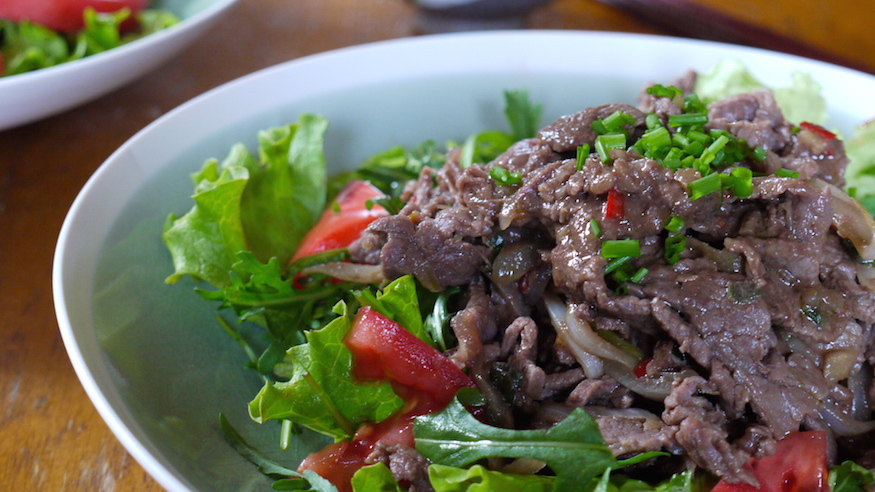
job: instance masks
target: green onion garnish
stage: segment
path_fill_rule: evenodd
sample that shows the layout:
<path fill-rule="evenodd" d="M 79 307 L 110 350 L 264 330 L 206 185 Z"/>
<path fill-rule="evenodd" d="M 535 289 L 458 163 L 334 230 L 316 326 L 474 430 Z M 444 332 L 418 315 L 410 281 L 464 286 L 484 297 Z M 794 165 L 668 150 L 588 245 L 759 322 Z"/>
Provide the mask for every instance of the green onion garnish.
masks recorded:
<path fill-rule="evenodd" d="M 624 256 L 622 257 L 614 258 L 609 260 L 606 265 L 605 270 L 605 274 L 608 275 L 613 273 L 617 271 L 631 260 L 633 256 Z"/>
<path fill-rule="evenodd" d="M 719 173 L 715 173 L 696 180 L 690 183 L 688 189 L 691 200 L 696 200 L 712 193 L 719 191 L 722 187 L 722 181 Z"/>
<path fill-rule="evenodd" d="M 758 162 L 763 162 L 767 156 L 767 152 L 763 146 L 758 146 L 752 150 L 752 154 L 753 158 Z"/>
<path fill-rule="evenodd" d="M 618 110 L 602 120 L 605 128 L 610 132 L 615 132 L 621 129 L 624 125 L 628 124 L 631 125 L 635 123 L 635 118 L 629 114 Z"/>
<path fill-rule="evenodd" d="M 638 283 L 646 276 L 649 271 L 647 268 L 641 267 L 638 271 L 631 276 L 629 280 L 633 283 Z"/>
<path fill-rule="evenodd" d="M 800 175 L 798 172 L 790 170 L 783 168 L 779 168 L 774 174 L 779 177 L 790 178 L 798 179 Z"/>
<path fill-rule="evenodd" d="M 668 263 L 673 265 L 679 261 L 682 254 L 686 247 L 685 235 L 678 234 L 669 236 L 666 238 L 664 243 L 665 251 L 664 255 Z"/>
<path fill-rule="evenodd" d="M 627 256 L 632 257 L 636 257 L 641 256 L 640 244 L 638 240 L 634 239 L 625 239 L 621 240 L 608 240 L 603 242 L 601 250 L 601 256 L 605 258 L 619 258 Z"/>
<path fill-rule="evenodd" d="M 597 219 L 591 219 L 589 223 L 590 227 L 590 229 L 596 238 L 597 237 L 601 237 L 602 233 L 602 230 L 599 223 Z"/>
<path fill-rule="evenodd" d="M 609 151 L 613 149 L 625 149 L 626 145 L 626 138 L 624 134 L 618 133 L 614 134 L 599 135 L 596 139 L 595 144 L 595 148 L 602 162 L 606 163 L 610 161 Z"/>
<path fill-rule="evenodd" d="M 671 214 L 664 228 L 670 232 L 676 233 L 682 230 L 685 225 L 685 221 L 681 217 Z"/>
<path fill-rule="evenodd" d="M 738 167 L 731 170 L 728 179 L 729 187 L 734 195 L 740 198 L 746 198 L 750 196 L 753 190 L 752 183 L 752 172 L 749 168 Z"/>
<path fill-rule="evenodd" d="M 500 185 L 510 185 L 519 184 L 521 181 L 521 177 L 520 173 L 516 172 L 511 173 L 505 168 L 495 165 L 490 170 L 490 177 Z"/>
<path fill-rule="evenodd" d="M 577 147 L 576 158 L 576 168 L 578 171 L 582 169 L 584 165 L 586 159 L 589 155 L 591 150 L 590 145 L 585 143 Z"/>
<path fill-rule="evenodd" d="M 651 86 L 646 89 L 646 92 L 651 95 L 658 97 L 662 97 L 673 98 L 682 94 L 682 91 L 678 88 L 674 86 L 664 86 L 660 84 L 656 84 Z"/>
<path fill-rule="evenodd" d="M 705 125 L 708 121 L 708 117 L 706 113 L 681 113 L 683 114 L 671 115 L 670 114 L 668 122 L 669 126 L 674 127 L 698 125 Z"/>

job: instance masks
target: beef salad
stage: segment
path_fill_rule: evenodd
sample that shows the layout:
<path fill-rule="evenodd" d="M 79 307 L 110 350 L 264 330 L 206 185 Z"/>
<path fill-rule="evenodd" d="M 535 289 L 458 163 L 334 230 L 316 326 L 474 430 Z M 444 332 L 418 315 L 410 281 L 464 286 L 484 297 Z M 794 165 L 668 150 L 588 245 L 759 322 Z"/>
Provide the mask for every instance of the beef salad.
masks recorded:
<path fill-rule="evenodd" d="M 327 178 L 321 148 L 327 121 L 305 114 L 295 124 L 262 132 L 258 159 L 239 144 L 222 163 L 211 159 L 196 176 L 195 208 L 182 217 L 170 216 L 163 234 L 179 276 L 191 275 L 216 287 L 198 293 L 234 313 L 239 321 L 262 327 L 257 336 L 231 321 L 223 327 L 243 345 L 265 385 L 248 406 L 254 421 L 282 421 L 283 438 L 305 427 L 335 440 L 297 465 L 271 463 L 248 445 L 224 417 L 221 422 L 229 441 L 276 480 L 275 488 L 327 490 L 862 490 L 873 483 L 875 367 L 875 222 L 846 183 L 847 151 L 841 138 L 817 122 L 788 120 L 772 89 L 756 88 L 716 99 L 698 93 L 704 77 L 693 72 L 669 84 L 649 84 L 634 104 L 610 103 L 577 111 L 540 128 L 540 108 L 523 92 L 505 93 L 510 132 L 486 131 L 444 149 L 430 141 L 414 149 L 390 148 L 349 173 Z"/>

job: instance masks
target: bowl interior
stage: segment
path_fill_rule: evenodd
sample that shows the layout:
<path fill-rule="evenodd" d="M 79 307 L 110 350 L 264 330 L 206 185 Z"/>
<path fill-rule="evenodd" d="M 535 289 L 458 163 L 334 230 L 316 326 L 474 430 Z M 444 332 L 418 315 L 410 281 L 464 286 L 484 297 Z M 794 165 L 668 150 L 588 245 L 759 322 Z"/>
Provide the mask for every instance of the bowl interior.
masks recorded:
<path fill-rule="evenodd" d="M 59 239 L 54 276 L 58 319 L 72 362 L 96 407 L 135 458 L 170 490 L 263 490 L 271 483 L 224 441 L 218 426 L 219 412 L 224 413 L 249 443 L 292 468 L 309 452 L 319 448 L 326 440 L 306 433 L 294 440 L 291 450 L 279 450 L 278 425 L 251 423 L 245 407 L 261 386 L 259 378 L 243 367 L 247 360 L 241 348 L 217 325 L 215 307 L 199 299 L 190 280 L 167 286 L 163 280 L 172 273 L 172 262 L 161 241 L 162 226 L 169 213 L 183 214 L 192 206 L 190 173 L 197 171 L 206 158 L 224 158 L 233 143 L 242 142 L 254 148 L 257 131 L 296 120 L 301 112 L 319 113 L 329 118 L 326 151 L 330 169 L 335 172 L 353 167 L 371 154 L 394 144 L 415 145 L 427 139 L 459 141 L 475 130 L 505 127 L 502 90 L 525 89 L 545 107 L 542 123 L 588 106 L 611 102 L 633 103 L 645 82 L 669 83 L 690 68 L 706 70 L 719 58 L 740 58 L 764 81 L 787 86 L 791 71 L 809 71 L 824 85 L 834 125 L 847 133 L 854 124 L 875 115 L 875 102 L 856 103 L 855 94 L 869 94 L 875 87 L 872 77 L 820 63 L 755 50 L 676 39 L 600 33 L 521 32 L 447 35 L 384 43 L 319 55 L 260 72 L 200 97 L 158 120 L 122 147 L 97 171 L 73 205 Z M 603 52 L 591 46 L 608 46 Z"/>

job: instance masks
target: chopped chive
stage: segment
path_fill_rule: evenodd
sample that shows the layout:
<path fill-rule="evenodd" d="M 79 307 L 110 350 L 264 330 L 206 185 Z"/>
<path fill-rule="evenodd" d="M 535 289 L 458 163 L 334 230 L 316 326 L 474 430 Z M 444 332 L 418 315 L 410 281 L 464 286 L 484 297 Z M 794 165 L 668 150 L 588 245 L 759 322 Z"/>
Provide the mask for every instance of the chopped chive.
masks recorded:
<path fill-rule="evenodd" d="M 516 172 L 511 173 L 505 168 L 495 165 L 490 170 L 490 177 L 500 185 L 510 185 L 519 184 L 521 181 L 521 177 L 520 173 Z"/>
<path fill-rule="evenodd" d="M 640 141 L 648 150 L 652 152 L 661 148 L 671 146 L 672 140 L 670 133 L 665 127 L 660 126 L 648 131 L 643 134 Z"/>
<path fill-rule="evenodd" d="M 647 268 L 641 267 L 638 271 L 631 276 L 629 280 L 633 283 L 637 284 L 638 283 L 650 272 Z"/>
<path fill-rule="evenodd" d="M 601 237 L 602 235 L 602 230 L 599 223 L 597 219 L 591 219 L 589 223 L 590 227 L 591 230 L 595 237 Z"/>
<path fill-rule="evenodd" d="M 631 115 L 622 111 L 618 110 L 602 120 L 605 127 L 609 132 L 614 132 L 620 130 L 622 126 L 627 124 L 631 125 L 635 123 L 635 118 Z"/>
<path fill-rule="evenodd" d="M 641 255 L 640 244 L 638 240 L 634 239 L 624 239 L 622 240 L 607 240 L 602 244 L 601 253 L 602 257 L 607 258 L 618 258 L 626 256 L 637 257 Z"/>
<path fill-rule="evenodd" d="M 670 232 L 676 233 L 682 230 L 685 225 L 685 221 L 681 217 L 671 214 L 664 228 Z"/>
<path fill-rule="evenodd" d="M 790 170 L 783 168 L 779 168 L 774 174 L 779 177 L 790 178 L 798 179 L 800 175 L 798 172 Z"/>
<path fill-rule="evenodd" d="M 678 88 L 674 86 L 664 86 L 660 84 L 656 84 L 651 86 L 646 89 L 646 92 L 651 95 L 658 97 L 662 97 L 673 98 L 682 94 L 682 91 Z"/>
<path fill-rule="evenodd" d="M 719 173 L 715 173 L 693 181 L 689 185 L 689 192 L 691 200 L 696 200 L 711 193 L 718 191 L 722 188 L 722 182 Z"/>
<path fill-rule="evenodd" d="M 590 144 L 585 143 L 577 147 L 576 160 L 576 168 L 578 171 L 582 169 L 584 165 L 586 159 L 590 153 Z"/>
<path fill-rule="evenodd" d="M 706 113 L 682 113 L 684 114 L 670 115 L 668 121 L 669 126 L 674 127 L 698 125 L 705 125 L 708 121 L 708 117 Z"/>
<path fill-rule="evenodd" d="M 631 280 L 631 273 L 627 271 L 628 270 L 624 268 L 620 268 L 622 269 L 618 269 L 611 274 L 611 278 L 615 281 L 619 283 L 627 282 Z"/>
<path fill-rule="evenodd" d="M 752 154 L 753 158 L 758 162 L 763 162 L 767 156 L 767 152 L 763 146 L 758 146 L 752 150 Z"/>
<path fill-rule="evenodd" d="M 729 140 L 725 135 L 721 135 L 708 146 L 704 151 L 702 155 L 703 162 L 710 164 L 714 160 L 718 153 L 725 147 Z"/>
<path fill-rule="evenodd" d="M 681 234 L 668 236 L 664 243 L 665 251 L 664 255 L 668 263 L 673 265 L 679 261 L 681 255 L 686 247 L 686 243 L 685 236 Z"/>
<path fill-rule="evenodd" d="M 613 149 L 624 149 L 626 146 L 626 139 L 624 134 L 618 133 L 613 134 L 599 135 L 596 139 L 595 144 L 595 148 L 602 162 L 606 163 L 610 161 L 609 151 Z"/>
<path fill-rule="evenodd" d="M 609 132 L 602 119 L 598 119 L 591 122 L 591 127 L 597 134 L 601 135 L 605 134 Z"/>
<path fill-rule="evenodd" d="M 738 167 L 730 170 L 729 181 L 730 189 L 734 195 L 740 198 L 747 198 L 753 193 L 752 180 L 752 172 L 750 169 L 742 167 Z"/>
<path fill-rule="evenodd" d="M 852 198 L 856 198 L 857 192 L 857 187 L 848 187 L 847 190 L 848 195 Z"/>
<path fill-rule="evenodd" d="M 703 113 L 707 109 L 705 105 L 695 93 L 691 93 L 684 97 L 684 111 L 688 113 Z"/>
<path fill-rule="evenodd" d="M 608 275 L 619 269 L 626 264 L 632 259 L 632 256 L 625 256 L 623 257 L 613 258 L 606 263 L 605 274 Z"/>
<path fill-rule="evenodd" d="M 662 127 L 662 122 L 658 115 L 654 113 L 650 113 L 646 115 L 645 121 L 646 127 L 650 130 L 660 127 Z"/>

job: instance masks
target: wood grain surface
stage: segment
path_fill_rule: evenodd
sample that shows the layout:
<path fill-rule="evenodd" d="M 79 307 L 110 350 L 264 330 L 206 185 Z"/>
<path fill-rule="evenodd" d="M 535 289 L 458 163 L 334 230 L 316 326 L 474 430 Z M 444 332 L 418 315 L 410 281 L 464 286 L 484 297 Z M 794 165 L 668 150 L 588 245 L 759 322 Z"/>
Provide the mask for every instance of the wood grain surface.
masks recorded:
<path fill-rule="evenodd" d="M 418 35 L 416 9 L 404 0 L 241 0 L 214 31 L 158 70 L 109 95 L 59 115 L 18 128 L 0 132 L 0 490 L 55 491 L 154 491 L 163 490 L 126 452 L 96 412 L 75 375 L 59 335 L 52 302 L 51 277 L 53 251 L 65 213 L 84 183 L 110 153 L 148 123 L 194 96 L 240 76 L 271 65 L 326 50 L 385 39 Z M 751 24 L 868 67 L 875 67 L 875 39 L 866 34 L 871 3 L 842 0 L 804 2 L 740 0 L 736 2 L 696 0 L 698 4 L 732 15 Z M 527 25 L 532 28 L 611 30 L 665 34 L 670 30 L 593 0 L 558 0 L 532 14 Z"/>

